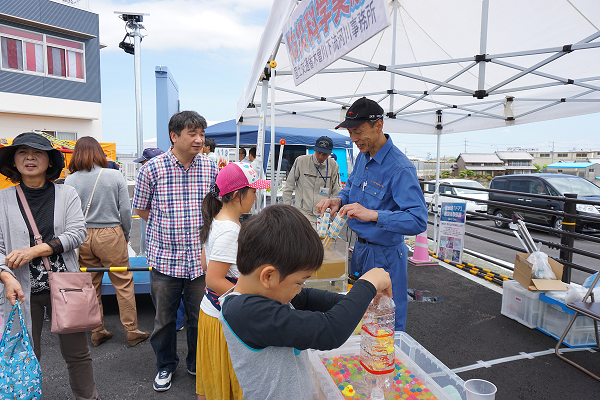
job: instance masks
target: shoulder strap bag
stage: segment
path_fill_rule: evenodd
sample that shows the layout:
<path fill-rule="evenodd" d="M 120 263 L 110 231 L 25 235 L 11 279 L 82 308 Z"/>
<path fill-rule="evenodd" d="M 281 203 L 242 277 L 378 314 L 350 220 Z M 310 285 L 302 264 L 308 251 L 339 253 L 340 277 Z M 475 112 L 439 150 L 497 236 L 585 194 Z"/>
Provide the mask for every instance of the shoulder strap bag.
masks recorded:
<path fill-rule="evenodd" d="M 52 312 L 51 317 L 51 332 L 62 334 L 91 331 L 102 324 L 99 306 L 95 290 L 92 284 L 91 272 L 52 272 L 47 257 L 43 255 L 42 259 L 45 267 L 48 272 Z M 36 224 L 21 187 L 17 184 L 16 189 L 34 234 L 34 238 L 37 244 L 43 243 Z"/>

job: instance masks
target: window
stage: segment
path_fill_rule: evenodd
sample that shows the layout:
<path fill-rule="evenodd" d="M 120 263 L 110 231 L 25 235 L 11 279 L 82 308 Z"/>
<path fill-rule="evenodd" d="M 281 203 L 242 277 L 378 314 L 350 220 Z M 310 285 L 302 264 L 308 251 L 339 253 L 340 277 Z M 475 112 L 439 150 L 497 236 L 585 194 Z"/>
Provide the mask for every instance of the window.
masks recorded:
<path fill-rule="evenodd" d="M 69 79 L 70 80 L 85 81 L 85 66 L 84 55 L 85 49 L 83 43 L 36 33 L 1 25 L 0 26 L 1 68 L 8 70 Z"/>
<path fill-rule="evenodd" d="M 77 141 L 77 133 L 75 132 L 56 132 L 55 135 L 56 138 L 61 140 L 76 141 Z"/>
<path fill-rule="evenodd" d="M 594 172 L 594 169 L 592 168 L 588 170 L 591 174 L 592 173 Z"/>
<path fill-rule="evenodd" d="M 540 158 L 550 158 L 550 154 L 548 153 L 540 153 Z"/>
<path fill-rule="evenodd" d="M 525 180 L 515 180 L 517 179 L 509 181 L 509 190 L 515 192 L 528 193 L 529 191 L 529 181 Z"/>
<path fill-rule="evenodd" d="M 576 153 L 576 158 L 585 158 L 587 157 L 587 153 Z"/>
<path fill-rule="evenodd" d="M 566 158 L 568 157 L 568 153 L 557 153 L 557 157 L 561 157 Z"/>

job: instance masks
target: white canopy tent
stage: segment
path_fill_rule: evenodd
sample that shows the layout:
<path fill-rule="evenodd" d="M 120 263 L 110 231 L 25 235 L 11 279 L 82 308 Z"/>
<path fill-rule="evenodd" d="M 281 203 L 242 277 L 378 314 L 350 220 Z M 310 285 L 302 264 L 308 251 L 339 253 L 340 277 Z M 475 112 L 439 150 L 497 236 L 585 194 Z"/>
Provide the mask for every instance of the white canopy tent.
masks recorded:
<path fill-rule="evenodd" d="M 250 76 L 238 101 L 236 119 L 239 124 L 259 125 L 261 112 L 264 125 L 293 127 L 312 128 L 333 128 L 344 118 L 346 109 L 358 98 L 366 96 L 379 102 L 386 112 L 384 131 L 390 133 L 438 134 L 438 161 L 437 178 L 439 182 L 439 159 L 442 134 L 486 129 L 600 112 L 600 3 L 596 0 L 480 0 L 385 0 L 391 25 L 326 68 L 296 87 L 285 44 L 282 40 L 282 27 L 298 3 L 294 0 L 275 0 L 273 5 Z M 268 67 L 271 60 L 278 62 L 275 69 Z M 267 98 L 271 88 L 271 101 Z"/>

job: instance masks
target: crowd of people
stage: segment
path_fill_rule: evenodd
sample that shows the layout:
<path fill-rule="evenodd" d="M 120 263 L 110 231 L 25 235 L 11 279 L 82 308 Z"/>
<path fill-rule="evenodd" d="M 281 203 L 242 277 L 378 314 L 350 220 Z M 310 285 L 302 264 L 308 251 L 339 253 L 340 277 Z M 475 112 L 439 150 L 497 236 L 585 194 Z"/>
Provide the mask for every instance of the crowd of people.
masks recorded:
<path fill-rule="evenodd" d="M 32 132 L 18 135 L 11 146 L 0 148 L 0 172 L 23 189 L 44 242 L 38 245 L 14 187 L 0 191 L 0 286 L 7 301 L 0 301 L 0 312 L 3 324 L 15 302 L 20 300 L 37 358 L 41 357 L 40 340 L 45 308 L 50 309 L 47 273 L 40 259 L 47 256 L 54 271 L 77 271 L 82 267 L 128 266 L 127 249 L 133 209 L 146 223 L 146 257 L 150 268 L 150 292 L 155 311 L 153 332 L 138 331 L 136 305 L 131 272 L 108 272 L 118 299 L 120 317 L 131 347 L 148 338 L 157 361 L 153 389 L 160 392 L 169 390 L 179 361 L 177 353 L 178 308 L 183 307 L 187 344 L 186 364 L 188 373 L 195 376 L 197 399 L 306 399 L 313 393 L 306 349 L 328 350 L 341 346 L 359 323 L 367 307 L 378 292 L 396 296 L 396 330 L 404 330 L 406 315 L 406 250 L 402 235 L 422 233 L 426 228 L 427 213 L 414 167 L 383 131 L 383 110 L 376 102 L 362 97 L 349 108 L 345 120 L 336 128 L 346 128 L 360 153 L 343 190 L 339 176 L 339 167 L 332 155 L 333 143 L 329 137 L 318 138 L 312 155 L 299 157 L 290 169 L 282 205 L 270 205 L 240 224 L 240 217 L 251 210 L 258 190 L 270 187 L 270 182 L 259 178 L 263 166 L 257 165 L 256 148 L 240 149 L 239 160 L 220 169 L 211 158 L 217 143 L 204 137 L 207 121 L 195 111 L 182 111 L 172 116 L 168 127 L 171 146 L 168 150 L 146 149 L 141 158 L 131 207 L 123 176 L 107 168 L 107 161 L 98 142 L 90 137 L 78 139 L 64 184 L 54 184 L 65 165 L 61 154 L 48 140 Z M 350 269 L 361 276 L 346 295 L 304 287 L 304 282 L 322 265 L 324 250 L 313 223 L 326 209 L 349 217 L 348 226 L 358 235 Z M 75 399 L 98 399 L 87 333 L 58 334 Z M 90 339 L 96 347 L 113 336 L 103 324 L 93 331 Z M 102 272 L 92 278 L 100 306 Z M 295 192 L 295 204 L 291 206 L 291 193 Z"/>

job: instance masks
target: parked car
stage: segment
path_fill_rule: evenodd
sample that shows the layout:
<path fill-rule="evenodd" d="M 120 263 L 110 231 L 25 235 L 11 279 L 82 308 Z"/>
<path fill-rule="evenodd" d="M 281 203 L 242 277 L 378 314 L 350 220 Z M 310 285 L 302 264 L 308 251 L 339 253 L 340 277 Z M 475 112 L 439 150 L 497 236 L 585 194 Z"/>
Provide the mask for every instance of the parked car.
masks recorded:
<path fill-rule="evenodd" d="M 464 186 L 484 189 L 484 186 L 477 181 L 465 179 L 440 179 L 440 186 L 439 188 L 440 198 L 439 203 L 450 202 L 466 202 L 467 207 L 467 211 L 487 213 L 487 204 L 482 202 L 488 200 L 488 193 L 484 191 L 447 186 L 441 186 L 441 184 Z M 430 211 L 433 211 L 433 193 L 424 193 L 424 197 Z M 428 181 L 424 183 L 425 191 L 435 192 L 435 181 Z M 469 198 L 468 200 L 461 199 L 445 196 L 445 194 L 449 194 L 461 196 Z"/>
<path fill-rule="evenodd" d="M 564 206 L 563 202 L 549 198 L 539 198 L 527 196 L 527 194 L 539 194 L 551 196 L 562 196 L 566 193 L 573 193 L 582 199 L 600 201 L 600 187 L 578 176 L 563 174 L 520 174 L 495 177 L 491 182 L 490 189 L 507 190 L 515 193 L 509 194 L 489 193 L 489 200 L 506 203 L 502 205 L 490 205 L 487 213 L 500 217 L 510 217 L 515 211 L 523 215 L 525 221 L 541 225 L 548 225 L 556 229 L 562 229 L 562 218 L 545 212 L 549 210 L 562 211 Z M 581 215 L 600 217 L 600 205 L 576 204 L 577 213 Z M 591 221 L 577 220 L 576 231 L 600 229 L 600 224 Z M 516 209 L 515 205 L 533 207 L 538 210 L 534 211 Z M 508 227 L 506 223 L 496 220 L 495 225 L 500 228 Z"/>

